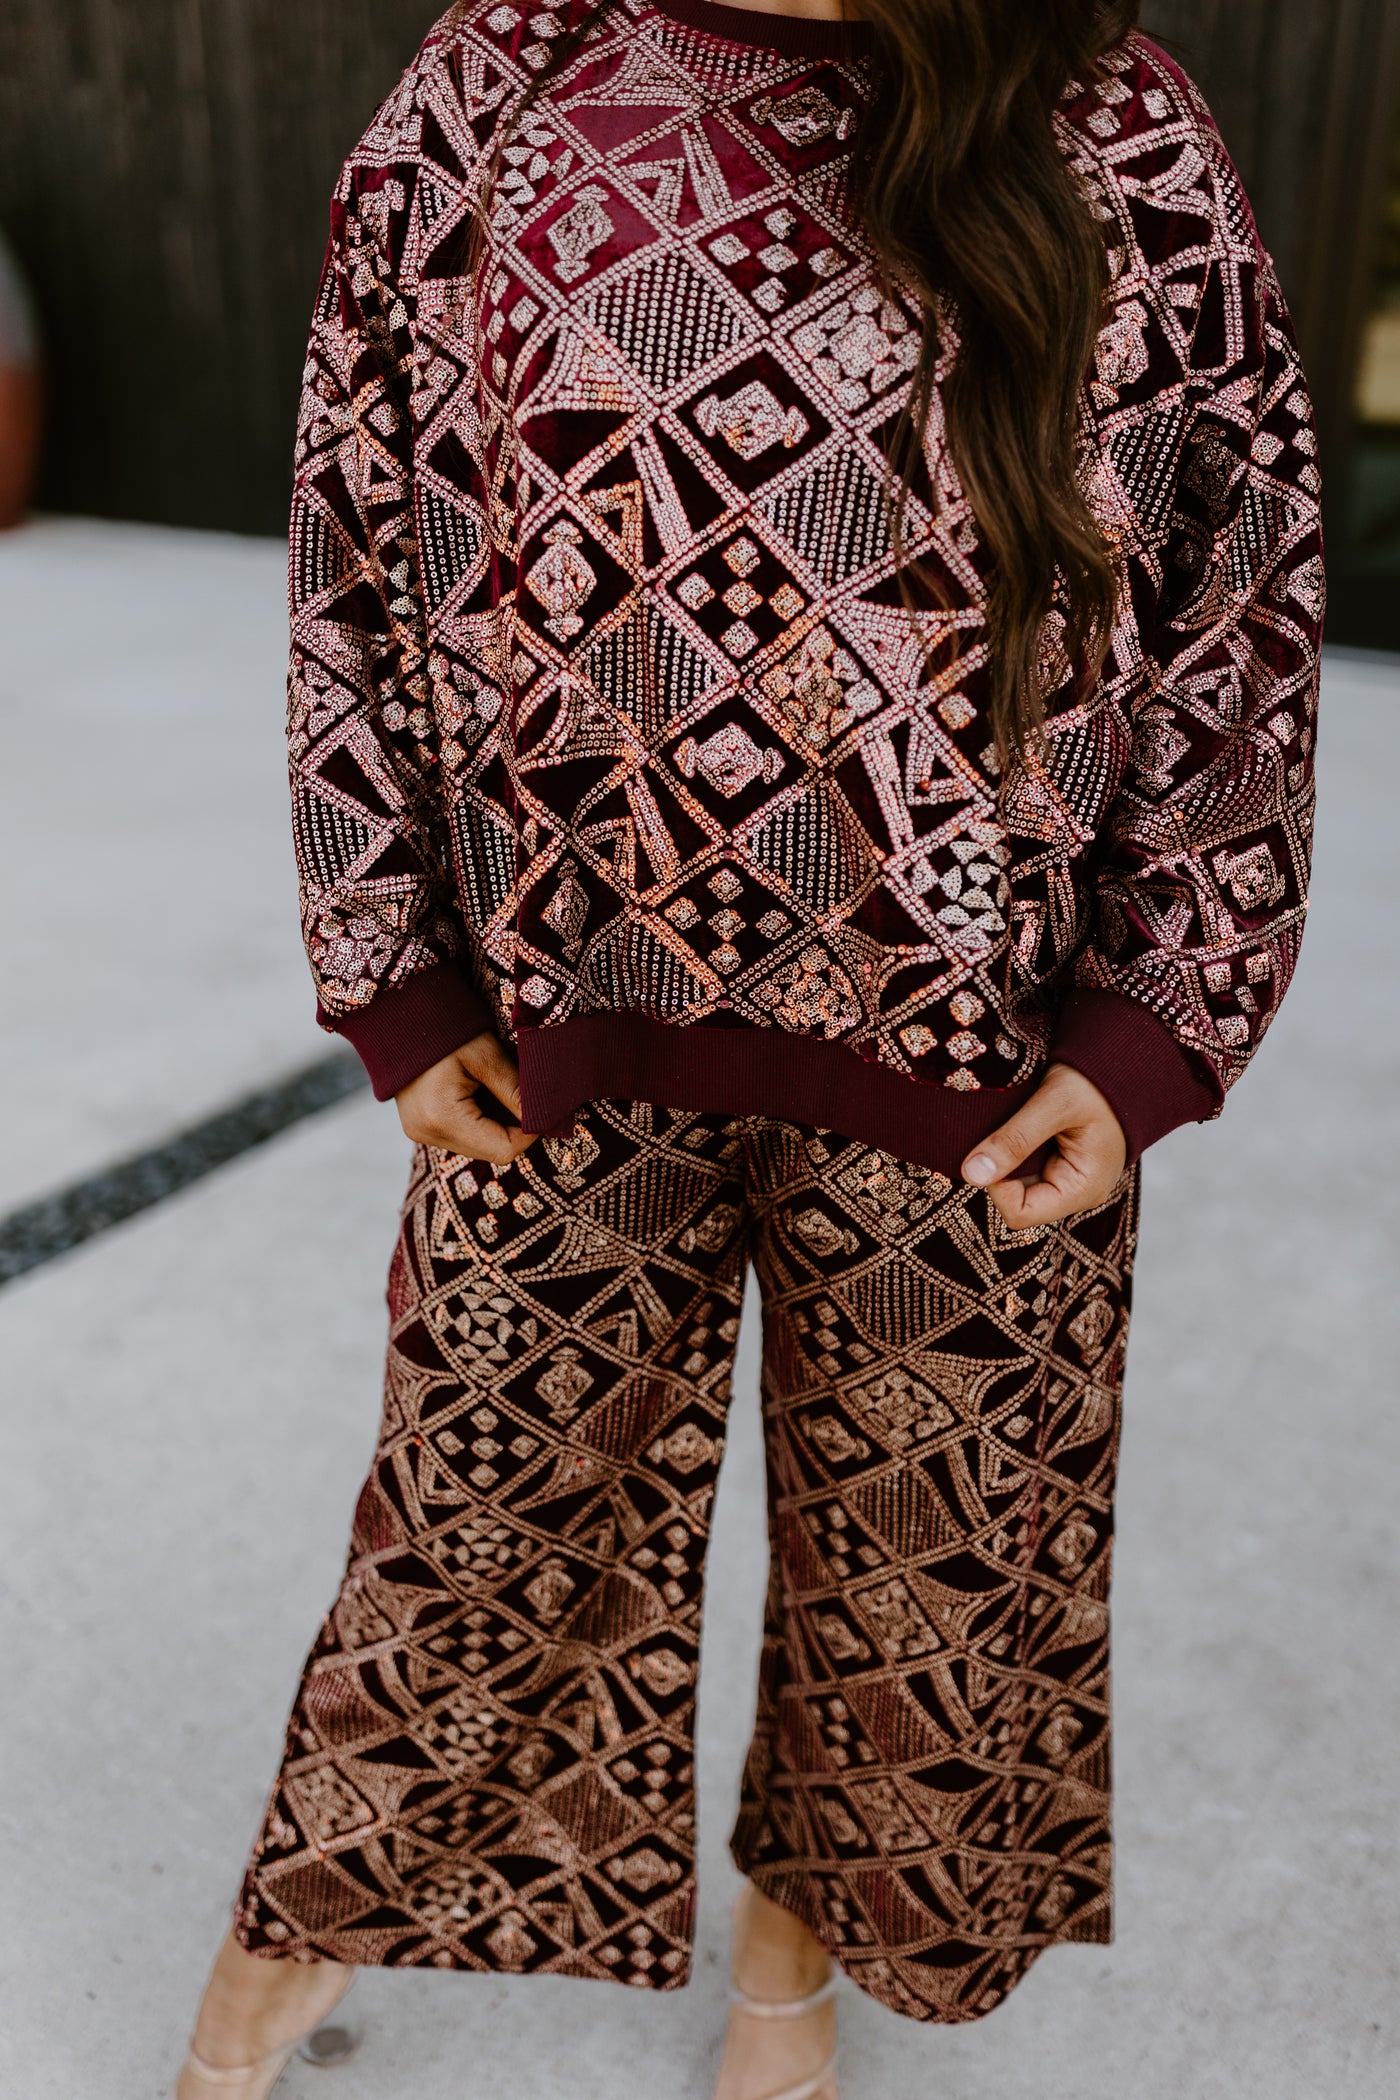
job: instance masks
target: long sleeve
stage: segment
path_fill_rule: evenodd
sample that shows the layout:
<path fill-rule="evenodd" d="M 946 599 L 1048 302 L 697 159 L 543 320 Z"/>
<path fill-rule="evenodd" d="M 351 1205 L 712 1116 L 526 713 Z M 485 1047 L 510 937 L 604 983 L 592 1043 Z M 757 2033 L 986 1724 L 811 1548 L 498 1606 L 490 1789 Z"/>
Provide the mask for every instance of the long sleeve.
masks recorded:
<path fill-rule="evenodd" d="M 410 205 L 401 170 L 348 169 L 332 206 L 331 236 L 308 352 L 298 430 L 290 551 L 292 634 L 288 735 L 304 936 L 318 994 L 318 1020 L 355 1044 L 381 1099 L 492 1023 L 490 1009 L 471 982 L 439 786 L 441 733 L 432 704 L 413 497 L 412 303 L 395 276 Z"/>
<path fill-rule="evenodd" d="M 1194 164 L 1183 156 L 1174 175 L 1212 200 L 1200 278 L 1157 288 L 1194 314 L 1176 418 L 1178 434 L 1156 556 L 1132 565 L 1132 619 L 1121 621 L 1114 651 L 1131 725 L 1132 753 L 1098 841 L 1092 935 L 1075 962 L 1074 988 L 1062 1007 L 1054 1053 L 1088 1073 L 1116 1105 L 1135 1153 L 1179 1122 L 1216 1113 L 1274 1018 L 1296 965 L 1306 908 L 1313 815 L 1313 759 L 1324 587 L 1315 427 L 1291 324 L 1233 167 L 1198 101 L 1202 125 Z M 1144 218 L 1169 200 L 1147 197 Z"/>

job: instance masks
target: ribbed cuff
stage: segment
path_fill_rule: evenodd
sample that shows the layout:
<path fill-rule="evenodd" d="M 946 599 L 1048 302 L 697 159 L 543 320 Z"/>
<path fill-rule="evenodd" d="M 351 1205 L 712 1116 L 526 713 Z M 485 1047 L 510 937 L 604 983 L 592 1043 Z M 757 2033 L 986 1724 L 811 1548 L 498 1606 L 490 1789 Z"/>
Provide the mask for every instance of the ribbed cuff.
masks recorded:
<path fill-rule="evenodd" d="M 455 964 L 433 965 L 412 975 L 400 985 L 380 990 L 368 1006 L 335 1016 L 318 1007 L 319 1024 L 350 1041 L 365 1067 L 376 1099 L 387 1100 L 436 1063 L 477 1036 L 496 1027 L 492 1010 Z"/>
<path fill-rule="evenodd" d="M 1051 1061 L 1066 1063 L 1086 1076 L 1108 1100 L 1126 1134 L 1129 1166 L 1151 1145 L 1184 1123 L 1209 1119 L 1217 1110 L 1224 1094 L 1150 1010 L 1126 996 L 1104 990 L 1084 989 L 1070 992 L 1061 1005 L 1050 1049 Z"/>

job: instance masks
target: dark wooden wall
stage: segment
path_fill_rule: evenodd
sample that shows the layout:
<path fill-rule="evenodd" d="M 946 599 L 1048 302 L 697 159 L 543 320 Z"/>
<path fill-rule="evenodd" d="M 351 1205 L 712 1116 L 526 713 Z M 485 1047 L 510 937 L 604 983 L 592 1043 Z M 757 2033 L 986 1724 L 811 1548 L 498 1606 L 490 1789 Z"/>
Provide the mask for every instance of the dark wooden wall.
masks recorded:
<path fill-rule="evenodd" d="M 341 159 L 447 0 L 0 0 L 0 216 L 34 279 L 49 338 L 53 398 L 42 501 L 56 508 L 263 532 L 283 530 L 295 389 L 326 224 L 326 201 Z M 1207 90 L 1244 172 L 1302 328 L 1329 429 L 1340 429 L 1369 268 L 1370 222 L 1400 51 L 1400 0 L 1147 0 L 1147 26 L 1168 38 Z"/>
<path fill-rule="evenodd" d="M 47 334 L 52 396 L 41 501 L 51 508 L 258 532 L 285 530 L 291 434 L 307 328 L 326 236 L 328 198 L 342 160 L 448 0 L 0 0 L 0 217 L 35 284 Z"/>

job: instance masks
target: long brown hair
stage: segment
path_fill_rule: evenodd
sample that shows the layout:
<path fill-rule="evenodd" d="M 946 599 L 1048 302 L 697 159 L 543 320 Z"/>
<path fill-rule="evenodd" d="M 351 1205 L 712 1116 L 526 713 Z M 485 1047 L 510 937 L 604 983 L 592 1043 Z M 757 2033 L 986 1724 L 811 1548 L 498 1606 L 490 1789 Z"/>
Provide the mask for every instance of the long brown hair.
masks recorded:
<path fill-rule="evenodd" d="M 948 444 L 985 551 L 992 726 L 1001 755 L 1023 754 L 1045 710 L 1044 625 L 1052 610 L 1064 618 L 1054 658 L 1067 660 L 1083 681 L 1098 673 L 1107 649 L 1118 589 L 1110 551 L 1076 478 L 1079 398 L 1104 312 L 1109 272 L 1103 234 L 1056 141 L 1055 111 L 1072 84 L 1098 78 L 1099 62 L 1138 23 L 1142 0 L 857 0 L 874 42 L 873 95 L 853 146 L 854 199 L 885 283 L 916 299 L 924 312 L 924 338 L 909 397 L 891 443 L 894 542 L 901 547 L 910 492 L 918 485 L 944 321 L 951 322 L 960 347 L 942 392 Z M 516 123 L 617 2 L 600 0 L 560 40 L 513 114 Z M 939 599 L 938 582 L 911 562 L 901 570 L 901 588 L 910 606 Z"/>
<path fill-rule="evenodd" d="M 1139 20 L 1138 0 L 859 0 L 876 44 L 874 99 L 856 140 L 856 200 L 884 277 L 916 296 L 926 316 L 922 353 L 895 446 L 897 543 L 920 455 L 940 347 L 939 306 L 946 301 L 960 347 L 942 392 L 949 446 L 986 552 L 993 728 L 1003 753 L 1021 753 L 1043 713 L 1042 628 L 1052 608 L 1064 615 L 1063 652 L 1082 677 L 1098 672 L 1106 652 L 1116 601 L 1115 573 L 1107 545 L 1076 478 L 1078 401 L 1104 311 L 1108 272 L 1104 237 L 1055 140 L 1054 113 L 1072 82 L 1095 78 L 1099 61 Z"/>

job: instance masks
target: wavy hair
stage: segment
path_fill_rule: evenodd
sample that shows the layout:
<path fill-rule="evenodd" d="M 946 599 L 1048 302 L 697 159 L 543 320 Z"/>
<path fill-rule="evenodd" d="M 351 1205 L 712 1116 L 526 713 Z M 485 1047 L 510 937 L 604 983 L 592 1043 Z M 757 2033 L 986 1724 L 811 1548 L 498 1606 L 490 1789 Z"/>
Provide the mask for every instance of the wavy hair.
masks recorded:
<path fill-rule="evenodd" d="M 852 194 L 884 284 L 915 300 L 925 316 L 923 344 L 905 407 L 889 440 L 894 546 L 902 550 L 910 495 L 927 484 L 923 448 L 946 319 L 959 346 L 942 391 L 947 442 L 984 549 L 992 727 L 1002 758 L 1024 755 L 1045 712 L 1046 655 L 1067 657 L 1082 687 L 1099 674 L 1107 651 L 1118 592 L 1111 552 L 1077 478 L 1080 396 L 1104 313 L 1109 281 L 1104 235 L 1056 140 L 1056 111 L 1072 87 L 1101 78 L 1101 61 L 1138 23 L 1142 0 L 858 0 L 873 37 L 872 92 L 853 144 Z M 598 0 L 560 41 L 512 115 L 515 125 L 617 3 Z M 918 561 L 900 567 L 900 589 L 911 610 L 940 603 L 940 580 Z M 1044 650 L 1045 621 L 1055 611 L 1065 622 L 1058 648 Z"/>
<path fill-rule="evenodd" d="M 1101 59 L 1137 25 L 1138 0 L 860 0 L 876 44 L 874 97 L 856 140 L 854 172 L 857 204 L 884 278 L 916 296 L 926 317 L 922 352 L 894 444 L 896 545 L 921 456 L 940 348 L 939 311 L 945 302 L 960 345 L 942 391 L 950 452 L 985 549 L 992 722 L 1002 754 L 1023 753 L 1044 712 L 1043 624 L 1053 609 L 1064 616 L 1063 650 L 1083 682 L 1098 674 L 1107 650 L 1118 590 L 1110 552 L 1076 477 L 1080 396 L 1104 313 L 1109 279 L 1104 236 L 1057 143 L 1054 114 L 1072 85 L 1098 78 Z"/>

